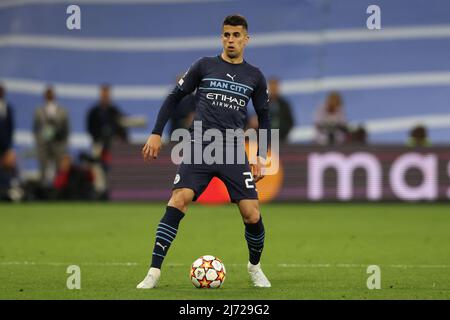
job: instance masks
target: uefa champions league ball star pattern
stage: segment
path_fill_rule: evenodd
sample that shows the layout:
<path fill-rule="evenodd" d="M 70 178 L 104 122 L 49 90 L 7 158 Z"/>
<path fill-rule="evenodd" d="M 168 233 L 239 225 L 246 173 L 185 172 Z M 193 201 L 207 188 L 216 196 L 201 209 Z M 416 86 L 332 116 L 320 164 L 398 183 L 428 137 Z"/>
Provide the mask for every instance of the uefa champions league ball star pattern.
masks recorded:
<path fill-rule="evenodd" d="M 210 255 L 206 255 L 201 257 L 194 261 L 191 267 L 190 274 L 190 279 L 194 286 L 198 288 L 218 288 L 222 285 L 225 280 L 226 272 L 223 262 L 218 258 Z"/>

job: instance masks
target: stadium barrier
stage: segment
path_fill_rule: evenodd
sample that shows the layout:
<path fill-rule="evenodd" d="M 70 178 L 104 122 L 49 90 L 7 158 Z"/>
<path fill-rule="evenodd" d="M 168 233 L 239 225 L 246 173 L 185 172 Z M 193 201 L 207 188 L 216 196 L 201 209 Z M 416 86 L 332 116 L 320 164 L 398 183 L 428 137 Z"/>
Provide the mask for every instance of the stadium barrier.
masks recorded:
<path fill-rule="evenodd" d="M 437 146 L 425 148 L 414 148 L 396 145 L 347 146 L 334 148 L 302 145 L 281 145 L 280 150 L 280 169 L 276 175 L 268 176 L 256 184 L 262 201 L 431 201 L 448 201 L 450 197 L 450 150 L 448 146 Z M 134 200 L 165 201 L 169 198 L 177 167 L 171 161 L 171 145 L 166 145 L 158 158 L 147 164 L 141 159 L 141 145 L 118 145 L 114 147 L 112 165 L 109 176 L 111 189 L 111 199 L 122 201 Z M 198 201 L 205 203 L 223 203 L 229 200 L 228 194 L 222 182 L 215 177 Z"/>

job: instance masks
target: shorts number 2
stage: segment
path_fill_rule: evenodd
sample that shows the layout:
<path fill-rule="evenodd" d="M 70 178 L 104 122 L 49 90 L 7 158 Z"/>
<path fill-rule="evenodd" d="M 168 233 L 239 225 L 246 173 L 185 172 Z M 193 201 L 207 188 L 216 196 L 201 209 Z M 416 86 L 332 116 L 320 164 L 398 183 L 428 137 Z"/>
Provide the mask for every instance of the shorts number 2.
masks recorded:
<path fill-rule="evenodd" d="M 249 177 L 245 179 L 245 184 L 247 189 L 253 189 L 255 188 L 254 184 L 250 184 L 254 182 L 253 176 L 251 172 L 243 172 L 244 177 L 245 176 L 247 176 Z"/>

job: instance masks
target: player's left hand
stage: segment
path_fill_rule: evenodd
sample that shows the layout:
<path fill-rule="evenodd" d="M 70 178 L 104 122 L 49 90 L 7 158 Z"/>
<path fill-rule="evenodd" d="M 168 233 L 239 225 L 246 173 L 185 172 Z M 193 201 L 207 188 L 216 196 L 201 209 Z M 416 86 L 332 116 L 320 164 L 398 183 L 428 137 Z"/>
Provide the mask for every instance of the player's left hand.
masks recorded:
<path fill-rule="evenodd" d="M 250 165 L 252 172 L 253 178 L 254 176 L 254 181 L 255 183 L 264 178 L 264 174 L 263 171 L 264 168 L 260 157 L 258 155 L 257 159 L 257 163 L 256 164 L 252 164 Z"/>

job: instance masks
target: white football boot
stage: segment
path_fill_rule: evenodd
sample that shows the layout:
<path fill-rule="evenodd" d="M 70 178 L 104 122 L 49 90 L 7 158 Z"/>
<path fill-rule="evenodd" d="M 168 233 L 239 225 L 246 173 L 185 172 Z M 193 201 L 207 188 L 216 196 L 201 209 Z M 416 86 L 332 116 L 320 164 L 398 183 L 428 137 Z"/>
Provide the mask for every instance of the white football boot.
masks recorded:
<path fill-rule="evenodd" d="M 154 268 L 150 268 L 147 275 L 146 276 L 143 281 L 138 284 L 137 287 L 139 289 L 151 289 L 156 287 L 159 281 L 161 273 L 160 269 Z"/>
<path fill-rule="evenodd" d="M 271 287 L 271 284 L 263 272 L 261 268 L 261 264 L 259 263 L 256 265 L 254 265 L 249 262 L 247 267 L 250 278 L 252 282 L 255 287 Z"/>

